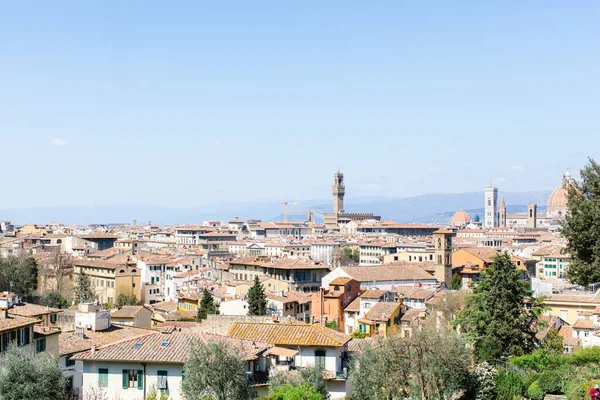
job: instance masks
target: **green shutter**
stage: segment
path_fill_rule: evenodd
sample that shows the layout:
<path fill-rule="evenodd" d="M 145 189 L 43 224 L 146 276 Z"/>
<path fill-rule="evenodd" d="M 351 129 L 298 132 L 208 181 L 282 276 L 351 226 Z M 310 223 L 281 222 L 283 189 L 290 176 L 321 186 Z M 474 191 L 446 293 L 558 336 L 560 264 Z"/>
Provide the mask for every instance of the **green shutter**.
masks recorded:
<path fill-rule="evenodd" d="M 137 373 L 137 379 L 138 389 L 143 389 L 143 378 L 144 378 L 143 374 L 143 370 L 138 370 Z"/>
<path fill-rule="evenodd" d="M 104 388 L 108 387 L 108 369 L 102 368 L 101 367 L 98 371 L 99 375 L 98 384 L 99 387 Z"/>
<path fill-rule="evenodd" d="M 122 370 L 122 385 L 123 389 L 127 389 L 128 387 L 128 370 Z"/>

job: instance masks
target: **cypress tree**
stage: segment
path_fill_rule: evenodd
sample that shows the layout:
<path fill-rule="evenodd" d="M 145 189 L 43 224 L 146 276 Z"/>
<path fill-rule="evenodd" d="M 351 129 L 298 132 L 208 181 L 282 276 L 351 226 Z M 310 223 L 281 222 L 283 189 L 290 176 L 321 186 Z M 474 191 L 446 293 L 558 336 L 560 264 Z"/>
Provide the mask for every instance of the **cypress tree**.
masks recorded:
<path fill-rule="evenodd" d="M 506 254 L 495 256 L 493 263 L 482 272 L 480 281 L 473 287 L 473 293 L 467 296 L 465 308 L 459 312 L 455 324 L 460 326 L 473 341 L 476 357 L 481 361 L 494 361 L 505 357 L 522 355 L 533 348 L 535 334 L 531 329 L 531 321 L 535 314 L 542 311 L 537 306 L 532 308 L 532 312 L 527 312 L 525 306 L 527 301 L 534 305 L 538 303 L 536 299 L 529 299 L 532 293 L 529 289 L 529 283 L 521 278 L 521 274 L 512 261 L 510 255 Z"/>
<path fill-rule="evenodd" d="M 267 301 L 264 288 L 256 275 L 253 286 L 249 288 L 248 295 L 248 311 L 247 315 L 253 315 L 262 316 L 267 315 Z"/>
<path fill-rule="evenodd" d="M 202 298 L 198 307 L 197 318 L 198 322 L 206 319 L 209 314 L 219 314 L 218 305 L 215 303 L 214 298 L 208 289 L 204 289 Z"/>

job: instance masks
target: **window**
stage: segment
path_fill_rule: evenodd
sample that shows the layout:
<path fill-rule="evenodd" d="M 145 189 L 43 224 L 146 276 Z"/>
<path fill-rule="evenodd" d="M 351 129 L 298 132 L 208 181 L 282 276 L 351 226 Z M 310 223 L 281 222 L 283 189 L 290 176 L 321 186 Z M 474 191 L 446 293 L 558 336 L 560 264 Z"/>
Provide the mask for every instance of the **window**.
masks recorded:
<path fill-rule="evenodd" d="M 108 369 L 106 368 L 100 368 L 98 371 L 98 386 L 101 388 L 107 388 L 108 386 Z"/>
<path fill-rule="evenodd" d="M 371 304 L 369 303 L 365 303 L 364 306 L 365 309 L 367 309 L 371 308 Z"/>
<path fill-rule="evenodd" d="M 75 364 L 75 360 L 72 359 L 73 354 L 72 356 L 72 354 L 67 356 L 66 355 L 65 362 L 66 367 L 74 366 Z"/>
<path fill-rule="evenodd" d="M 51 314 L 50 317 L 50 323 L 54 324 L 55 322 L 56 324 L 57 318 L 57 314 Z"/>
<path fill-rule="evenodd" d="M 168 377 L 168 372 L 164 370 L 158 370 L 157 373 L 157 389 L 159 389 L 161 393 L 168 393 L 168 382 L 167 375 Z"/>
<path fill-rule="evenodd" d="M 560 318 L 565 321 L 567 320 L 567 316 L 568 310 L 560 310 Z"/>
<path fill-rule="evenodd" d="M 321 368 L 321 369 L 325 369 L 326 351 L 327 350 L 315 350 L 315 366 Z"/>
<path fill-rule="evenodd" d="M 42 338 L 42 339 L 36 341 L 36 352 L 38 353 L 46 351 L 46 338 Z"/>
<path fill-rule="evenodd" d="M 143 389 L 143 370 L 127 370 L 123 369 L 122 372 L 122 385 L 123 389 L 134 388 Z"/>

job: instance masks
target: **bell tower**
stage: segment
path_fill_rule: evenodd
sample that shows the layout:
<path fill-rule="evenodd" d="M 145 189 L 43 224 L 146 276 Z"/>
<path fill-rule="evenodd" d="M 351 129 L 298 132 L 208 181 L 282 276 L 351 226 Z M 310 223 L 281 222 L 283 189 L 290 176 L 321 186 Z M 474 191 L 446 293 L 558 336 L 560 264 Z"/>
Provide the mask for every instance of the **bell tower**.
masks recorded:
<path fill-rule="evenodd" d="M 501 200 L 500 208 L 499 221 L 499 226 L 505 228 L 507 227 L 507 212 L 504 197 L 502 197 Z"/>
<path fill-rule="evenodd" d="M 537 205 L 535 204 L 528 204 L 528 228 L 534 229 L 537 228 Z"/>
<path fill-rule="evenodd" d="M 344 212 L 344 198 L 345 192 L 344 175 L 338 170 L 334 175 L 334 184 L 332 188 L 332 191 L 334 203 L 334 214 L 339 214 Z"/>
<path fill-rule="evenodd" d="M 453 232 L 443 228 L 433 232 L 434 246 L 434 251 L 435 271 L 434 276 L 440 284 L 444 283 L 446 287 L 449 287 L 452 279 L 452 238 Z"/>

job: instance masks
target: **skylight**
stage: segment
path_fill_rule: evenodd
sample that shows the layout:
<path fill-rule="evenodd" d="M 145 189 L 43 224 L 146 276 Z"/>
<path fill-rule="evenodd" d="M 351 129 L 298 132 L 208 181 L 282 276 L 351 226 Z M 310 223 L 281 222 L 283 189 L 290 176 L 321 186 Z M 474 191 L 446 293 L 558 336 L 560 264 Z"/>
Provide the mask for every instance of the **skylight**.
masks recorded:
<path fill-rule="evenodd" d="M 143 344 L 143 342 L 137 342 L 136 344 L 135 342 L 134 348 L 140 348 Z"/>
<path fill-rule="evenodd" d="M 161 343 L 160 347 L 162 348 L 166 348 L 169 344 L 171 342 L 167 341 L 165 341 Z"/>

